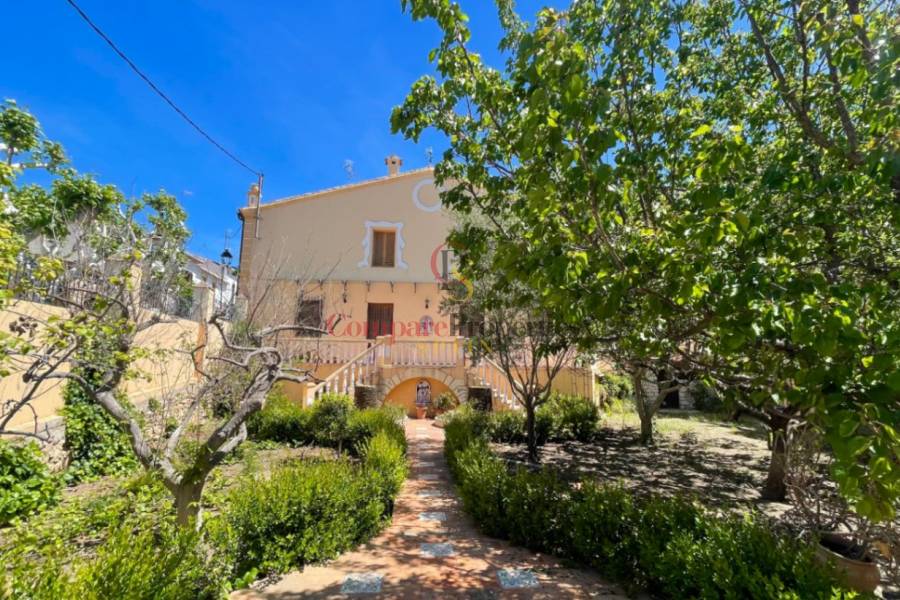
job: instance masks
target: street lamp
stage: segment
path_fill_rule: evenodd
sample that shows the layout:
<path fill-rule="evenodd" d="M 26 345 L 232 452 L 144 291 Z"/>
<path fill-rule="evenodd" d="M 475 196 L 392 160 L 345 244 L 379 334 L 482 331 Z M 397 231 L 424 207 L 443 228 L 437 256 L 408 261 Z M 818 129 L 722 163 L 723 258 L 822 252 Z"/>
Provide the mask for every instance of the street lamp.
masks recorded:
<path fill-rule="evenodd" d="M 226 273 L 228 272 L 233 256 L 227 247 L 226 247 L 220 255 L 222 268 L 220 291 L 221 299 L 220 297 L 220 302 L 223 306 L 226 301 L 225 296 L 226 292 L 225 288 L 226 282 Z M 231 296 L 231 291 L 229 288 L 228 292 Z M 231 299 L 229 297 L 228 302 L 230 303 Z"/>

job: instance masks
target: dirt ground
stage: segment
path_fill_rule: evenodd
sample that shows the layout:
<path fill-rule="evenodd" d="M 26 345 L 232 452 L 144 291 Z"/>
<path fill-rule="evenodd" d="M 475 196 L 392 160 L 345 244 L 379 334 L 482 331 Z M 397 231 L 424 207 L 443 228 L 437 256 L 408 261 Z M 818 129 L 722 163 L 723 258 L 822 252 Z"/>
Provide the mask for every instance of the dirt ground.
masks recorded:
<path fill-rule="evenodd" d="M 753 422 L 724 422 L 693 411 L 665 411 L 657 418 L 656 443 L 647 448 L 638 443 L 639 423 L 634 413 L 604 415 L 597 439 L 590 443 L 568 442 L 547 444 L 541 449 L 540 458 L 542 464 L 555 467 L 574 476 L 594 478 L 601 481 L 618 482 L 638 493 L 686 494 L 697 496 L 708 506 L 726 509 L 753 506 L 772 516 L 780 514 L 788 507 L 784 503 L 760 502 L 759 491 L 765 478 L 770 454 L 764 430 Z M 526 457 L 524 445 L 495 444 L 494 449 L 507 460 L 525 463 Z"/>

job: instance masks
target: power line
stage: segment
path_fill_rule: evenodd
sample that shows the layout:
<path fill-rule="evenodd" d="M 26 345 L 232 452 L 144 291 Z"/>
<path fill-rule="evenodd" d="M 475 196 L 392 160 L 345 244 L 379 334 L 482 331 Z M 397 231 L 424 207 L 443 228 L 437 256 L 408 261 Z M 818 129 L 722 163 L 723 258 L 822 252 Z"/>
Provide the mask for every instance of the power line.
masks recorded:
<path fill-rule="evenodd" d="M 141 79 L 191 126 L 212 144 L 237 164 L 258 177 L 261 181 L 263 175 L 262 173 L 252 168 L 214 139 L 194 121 L 180 108 L 141 71 L 90 18 L 73 0 L 66 0 L 80 16 L 119 56 Z"/>

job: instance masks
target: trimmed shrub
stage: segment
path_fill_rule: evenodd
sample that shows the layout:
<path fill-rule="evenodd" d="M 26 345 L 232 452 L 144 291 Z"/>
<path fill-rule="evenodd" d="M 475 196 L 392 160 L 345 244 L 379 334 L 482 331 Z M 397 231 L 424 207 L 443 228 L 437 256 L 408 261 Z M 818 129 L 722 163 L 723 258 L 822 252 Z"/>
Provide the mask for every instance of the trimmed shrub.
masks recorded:
<path fill-rule="evenodd" d="M 538 407 L 535 413 L 535 430 L 538 445 L 542 445 L 551 440 L 564 441 L 570 440 L 589 441 L 596 432 L 600 416 L 599 409 L 588 399 L 576 396 L 553 394 L 546 403 Z M 522 443 L 526 438 L 526 416 L 524 410 L 506 410 L 490 413 L 479 413 L 480 417 L 472 415 L 472 409 L 468 407 L 461 407 L 448 414 L 446 418 L 442 419 L 445 423 L 464 414 L 479 432 L 484 432 L 491 441 L 499 443 Z"/>
<path fill-rule="evenodd" d="M 321 396 L 311 407 L 310 428 L 317 444 L 342 449 L 344 445 L 350 438 L 350 414 L 356 410 L 352 399 L 348 395 L 327 393 Z"/>
<path fill-rule="evenodd" d="M 509 443 L 520 442 L 525 439 L 525 411 L 509 410 L 489 414 L 489 434 L 492 441 L 503 443 Z"/>
<path fill-rule="evenodd" d="M 330 558 L 370 538 L 383 526 L 406 472 L 403 449 L 394 442 L 389 434 L 381 432 L 360 448 L 365 457 L 361 466 L 355 466 L 346 460 L 302 463 L 278 468 L 265 480 L 249 479 L 230 494 L 218 536 L 231 540 L 235 574 L 281 572 L 313 562 Z"/>
<path fill-rule="evenodd" d="M 325 394 L 311 408 L 305 408 L 290 399 L 282 392 L 272 393 L 263 409 L 252 416 L 248 423 L 248 431 L 251 438 L 258 441 L 266 440 L 298 446 L 312 444 L 346 450 L 352 454 L 358 454 L 358 447 L 379 432 L 385 431 L 406 451 L 406 438 L 402 424 L 405 414 L 402 407 L 391 406 L 358 410 L 347 395 Z"/>
<path fill-rule="evenodd" d="M 407 447 L 406 435 L 402 423 L 404 414 L 402 407 L 382 407 L 351 411 L 348 427 L 348 441 L 343 445 L 356 454 L 362 455 L 362 447 L 377 434 L 385 433 L 404 453 Z"/>
<path fill-rule="evenodd" d="M 311 411 L 291 400 L 279 389 L 270 395 L 263 409 L 252 415 L 248 422 L 248 432 L 252 439 L 266 440 L 295 445 L 306 444 L 311 437 L 310 425 Z"/>
<path fill-rule="evenodd" d="M 554 393 L 548 401 L 540 407 L 539 411 L 549 415 L 553 415 L 549 438 L 557 440 L 575 440 L 583 442 L 590 441 L 596 432 L 600 417 L 599 408 L 589 399 L 578 396 Z"/>
<path fill-rule="evenodd" d="M 774 599 L 847 598 L 856 596 L 840 589 L 840 582 L 833 570 L 816 562 L 810 545 L 777 534 L 755 517 L 720 517 L 686 499 L 657 496 L 636 499 L 620 487 L 585 482 L 573 488 L 551 471 L 531 472 L 519 469 L 511 473 L 503 462 L 491 454 L 484 437 L 472 427 L 474 420 L 465 414 L 449 419 L 446 426 L 445 451 L 466 510 L 486 534 L 509 539 L 537 551 L 553 553 L 591 566 L 610 577 L 663 596 L 674 598 L 770 598 Z"/>
<path fill-rule="evenodd" d="M 405 457 L 405 438 L 403 444 L 398 443 L 395 436 L 387 428 L 377 432 L 370 438 L 361 443 L 359 447 L 359 453 L 365 467 L 376 480 L 376 487 L 380 492 L 385 514 L 389 515 L 393 514 L 394 500 L 399 493 L 400 489 L 408 474 L 408 467 Z"/>
<path fill-rule="evenodd" d="M 58 477 L 52 475 L 46 465 L 42 462 L 40 449 L 36 443 L 14 444 L 0 439 L 0 527 L 17 517 L 26 516 L 44 509 L 54 504 L 59 500 L 60 484 Z"/>

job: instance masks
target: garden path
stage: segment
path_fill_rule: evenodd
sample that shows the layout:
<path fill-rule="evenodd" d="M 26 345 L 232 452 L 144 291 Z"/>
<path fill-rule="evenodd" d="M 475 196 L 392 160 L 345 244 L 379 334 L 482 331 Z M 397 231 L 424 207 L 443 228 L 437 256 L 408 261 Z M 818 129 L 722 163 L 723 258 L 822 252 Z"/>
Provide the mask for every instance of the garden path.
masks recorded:
<path fill-rule="evenodd" d="M 399 495 L 391 525 L 370 542 L 328 563 L 289 573 L 280 580 L 260 590 L 241 590 L 231 597 L 236 600 L 285 600 L 297 598 L 343 598 L 364 597 L 387 598 L 526 598 L 530 599 L 585 598 L 624 599 L 626 595 L 590 571 L 570 568 L 555 558 L 539 554 L 481 535 L 463 511 L 452 484 L 442 451 L 444 432 L 429 421 L 410 419 L 405 427 L 409 441 L 410 475 Z"/>

